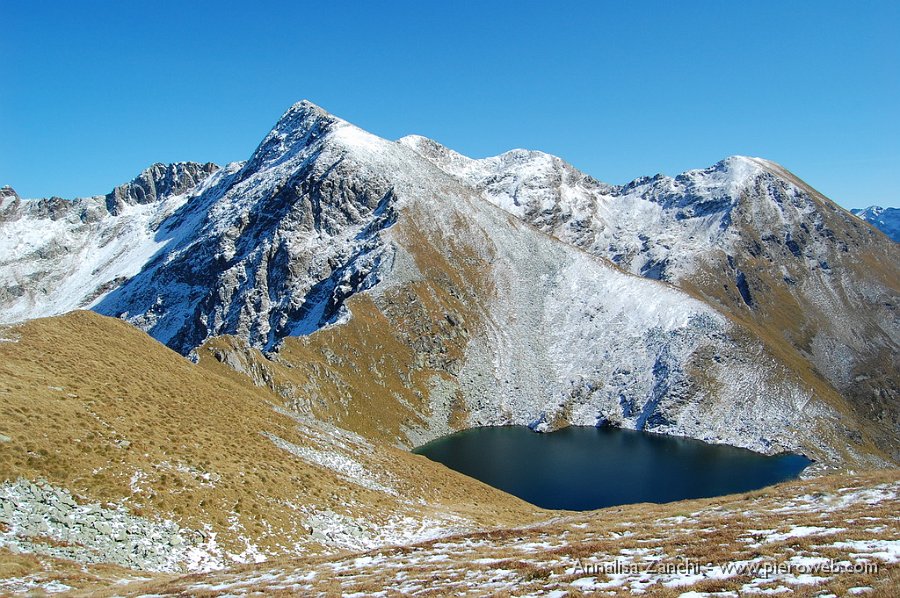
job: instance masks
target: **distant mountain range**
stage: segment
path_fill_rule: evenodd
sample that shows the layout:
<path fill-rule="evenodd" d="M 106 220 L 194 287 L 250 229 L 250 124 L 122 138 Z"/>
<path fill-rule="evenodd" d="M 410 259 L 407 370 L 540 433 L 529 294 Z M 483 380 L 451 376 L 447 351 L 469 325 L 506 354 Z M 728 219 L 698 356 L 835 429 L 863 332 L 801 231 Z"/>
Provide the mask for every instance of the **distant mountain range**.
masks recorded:
<path fill-rule="evenodd" d="M 868 222 L 886 234 L 895 242 L 900 242 L 900 209 L 896 208 L 884 208 L 877 206 L 871 206 L 867 208 L 851 210 L 853 214 Z"/>

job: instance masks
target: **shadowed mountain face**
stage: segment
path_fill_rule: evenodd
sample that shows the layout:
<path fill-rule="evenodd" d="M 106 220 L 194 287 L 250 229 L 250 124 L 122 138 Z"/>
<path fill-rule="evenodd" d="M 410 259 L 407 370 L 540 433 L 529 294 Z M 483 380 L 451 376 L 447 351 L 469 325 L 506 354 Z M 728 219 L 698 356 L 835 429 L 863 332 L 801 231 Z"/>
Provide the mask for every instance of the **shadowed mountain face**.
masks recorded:
<path fill-rule="evenodd" d="M 875 463 L 897 457 L 897 246 L 772 162 L 739 156 L 674 178 L 655 176 L 617 187 L 600 183 L 550 155 L 519 150 L 484 160 L 470 160 L 427 139 L 412 137 L 393 142 L 377 138 L 303 101 L 287 111 L 246 163 L 225 166 L 156 167 L 102 199 L 22 201 L 7 191 L 0 202 L 0 228 L 4 229 L 2 319 L 9 321 L 86 307 L 127 320 L 180 353 L 239 371 L 283 396 L 292 408 L 380 439 L 409 446 L 458 428 L 519 422 L 543 430 L 570 424 L 609 424 L 724 442 L 767 452 L 798 449 L 827 463 Z"/>

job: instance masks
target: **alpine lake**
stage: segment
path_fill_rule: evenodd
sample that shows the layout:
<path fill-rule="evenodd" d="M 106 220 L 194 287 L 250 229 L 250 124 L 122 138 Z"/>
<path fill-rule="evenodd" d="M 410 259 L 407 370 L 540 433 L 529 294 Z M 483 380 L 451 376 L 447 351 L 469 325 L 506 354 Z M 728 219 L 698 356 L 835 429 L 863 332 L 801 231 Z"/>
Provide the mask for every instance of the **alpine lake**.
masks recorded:
<path fill-rule="evenodd" d="M 434 440 L 412 451 L 542 508 L 580 511 L 641 502 L 659 503 L 745 492 L 795 478 L 812 462 L 804 456 L 794 454 L 766 455 L 727 445 L 710 444 L 697 440 L 610 427 L 588 427 L 572 426 L 548 433 L 537 433 L 525 426 L 502 426 L 469 429 Z"/>

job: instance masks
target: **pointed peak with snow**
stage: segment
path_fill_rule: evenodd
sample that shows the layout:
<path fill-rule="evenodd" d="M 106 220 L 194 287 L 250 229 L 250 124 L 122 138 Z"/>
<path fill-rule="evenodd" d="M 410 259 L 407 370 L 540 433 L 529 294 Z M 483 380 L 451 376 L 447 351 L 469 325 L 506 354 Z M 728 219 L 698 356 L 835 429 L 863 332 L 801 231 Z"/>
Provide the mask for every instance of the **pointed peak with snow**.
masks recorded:
<path fill-rule="evenodd" d="M 273 128 L 262 141 L 244 167 L 246 172 L 253 172 L 282 162 L 313 141 L 327 134 L 335 123 L 343 122 L 308 100 L 303 100 L 292 105 L 280 118 Z"/>
<path fill-rule="evenodd" d="M 368 153 L 392 144 L 355 126 L 347 121 L 332 114 L 308 100 L 303 100 L 292 105 L 281 117 L 273 128 L 262 141 L 244 167 L 244 173 L 249 174 L 280 165 L 299 155 L 306 154 L 305 150 L 315 144 L 326 142 L 346 150 Z"/>

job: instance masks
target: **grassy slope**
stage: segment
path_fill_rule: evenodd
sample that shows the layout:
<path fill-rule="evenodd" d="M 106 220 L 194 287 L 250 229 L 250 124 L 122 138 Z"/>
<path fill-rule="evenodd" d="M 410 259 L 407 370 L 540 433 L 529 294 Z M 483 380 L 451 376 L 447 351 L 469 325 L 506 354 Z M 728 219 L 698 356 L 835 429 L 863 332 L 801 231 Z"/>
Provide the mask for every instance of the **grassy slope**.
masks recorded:
<path fill-rule="evenodd" d="M 0 443 L 0 480 L 43 478 L 68 489 L 85 500 L 123 502 L 137 515 L 171 517 L 191 529 L 210 523 L 226 549 L 241 552 L 245 538 L 265 550 L 309 542 L 298 508 L 306 506 L 362 517 L 375 523 L 398 515 L 457 515 L 470 524 L 500 524 L 533 519 L 537 510 L 513 498 L 420 457 L 384 445 L 350 455 L 394 488 L 396 496 L 364 488 L 343 477 L 280 449 L 261 433 L 268 432 L 295 444 L 327 452 L 339 450 L 324 437 L 313 437 L 301 423 L 272 409 L 281 399 L 266 389 L 252 386 L 247 378 L 222 376 L 193 364 L 126 323 L 87 312 L 75 312 L 64 316 L 32 321 L 3 335 L 19 337 L 16 342 L 0 342 L 0 432 L 10 440 Z"/>
<path fill-rule="evenodd" d="M 894 470 L 831 476 L 803 482 L 790 482 L 751 493 L 659 505 L 639 504 L 576 514 L 556 514 L 535 525 L 457 536 L 406 546 L 384 548 L 364 553 L 291 559 L 238 567 L 228 571 L 178 577 L 165 575 L 142 581 L 117 585 L 114 591 L 101 589 L 117 576 L 113 570 L 92 568 L 76 571 L 61 562 L 46 562 L 34 581 L 41 583 L 57 580 L 90 595 L 260 595 L 338 595 L 359 592 L 417 593 L 422 595 L 525 596 L 563 590 L 571 596 L 590 595 L 594 584 L 609 584 L 607 595 L 626 596 L 641 588 L 649 597 L 675 597 L 686 591 L 746 591 L 745 585 L 754 584 L 758 590 L 776 590 L 782 595 L 814 596 L 829 592 L 847 596 L 849 588 L 871 588 L 865 595 L 880 598 L 893 597 L 900 581 L 900 567 L 896 556 L 878 555 L 888 545 L 896 552 L 900 526 L 895 514 L 900 504 L 900 473 Z M 815 571 L 804 578 L 798 568 L 786 574 L 716 576 L 714 567 L 742 561 L 803 564 L 810 559 L 877 564 L 877 570 L 835 574 Z M 607 573 L 575 570 L 578 565 L 598 566 L 618 560 L 644 567 L 655 561 L 659 570 L 616 577 Z M 700 575 L 674 585 L 675 577 L 665 572 L 682 558 L 699 565 Z M 808 535 L 779 536 L 798 529 Z M 844 547 L 842 542 L 863 543 Z M 882 546 L 864 547 L 881 541 Z"/>
<path fill-rule="evenodd" d="M 234 363 L 229 364 L 224 355 L 241 362 L 243 373 L 283 395 L 294 409 L 384 443 L 407 444 L 404 429 L 425 430 L 433 414 L 429 398 L 432 386 L 442 380 L 453 386 L 452 375 L 460 366 L 468 340 L 481 332 L 489 312 L 486 306 L 494 292 L 490 275 L 489 255 L 479 255 L 475 245 L 441 237 L 440 232 L 424 223 L 425 219 L 414 213 L 395 224 L 395 234 L 404 247 L 411 248 L 419 278 L 373 293 L 354 295 L 347 304 L 353 315 L 348 322 L 302 338 L 287 338 L 275 361 L 270 361 L 233 336 L 213 339 L 199 350 L 201 364 L 224 376 L 233 375 Z M 465 405 L 457 393 L 452 399 L 446 423 L 450 429 L 466 428 Z M 480 246 L 489 246 L 489 239 L 471 223 L 460 219 L 453 228 L 478 236 Z"/>

